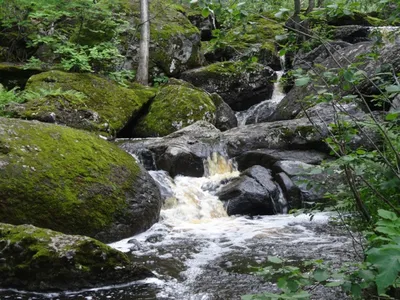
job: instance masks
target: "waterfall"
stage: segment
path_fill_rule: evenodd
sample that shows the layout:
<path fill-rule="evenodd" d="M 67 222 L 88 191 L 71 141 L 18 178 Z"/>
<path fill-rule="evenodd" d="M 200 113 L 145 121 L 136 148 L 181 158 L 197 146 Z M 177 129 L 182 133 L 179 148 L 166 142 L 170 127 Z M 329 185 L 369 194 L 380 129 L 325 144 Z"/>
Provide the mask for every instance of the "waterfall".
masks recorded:
<path fill-rule="evenodd" d="M 268 111 L 273 112 L 274 108 L 278 105 L 285 95 L 280 85 L 280 81 L 285 71 L 277 71 L 277 79 L 274 84 L 273 93 L 271 99 L 265 100 L 259 103 L 252 106 L 248 109 L 244 111 L 240 111 L 236 113 L 236 115 L 238 122 L 238 126 L 244 126 L 248 122 L 249 118 L 253 118 L 254 123 L 258 123 L 261 112 Z"/>

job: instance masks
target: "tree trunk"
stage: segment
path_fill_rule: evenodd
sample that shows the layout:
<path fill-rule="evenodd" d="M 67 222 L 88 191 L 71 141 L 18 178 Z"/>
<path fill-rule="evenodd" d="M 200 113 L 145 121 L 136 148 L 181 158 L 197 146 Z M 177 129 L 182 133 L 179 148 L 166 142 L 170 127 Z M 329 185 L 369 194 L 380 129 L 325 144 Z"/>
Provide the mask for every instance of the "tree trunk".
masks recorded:
<path fill-rule="evenodd" d="M 324 0 L 318 0 L 317 5 L 317 7 L 321 8 L 324 4 Z"/>
<path fill-rule="evenodd" d="M 294 15 L 293 15 L 294 17 L 299 15 L 301 10 L 301 5 L 300 0 L 294 0 Z"/>
<path fill-rule="evenodd" d="M 141 84 L 148 85 L 149 69 L 149 55 L 150 33 L 150 28 L 149 13 L 148 0 L 140 0 L 140 6 L 141 12 L 140 10 L 141 22 L 141 33 L 139 55 L 139 62 L 136 77 L 136 81 Z"/>
<path fill-rule="evenodd" d="M 309 0 L 309 5 L 306 11 L 306 15 L 310 13 L 315 7 L 315 0 Z"/>

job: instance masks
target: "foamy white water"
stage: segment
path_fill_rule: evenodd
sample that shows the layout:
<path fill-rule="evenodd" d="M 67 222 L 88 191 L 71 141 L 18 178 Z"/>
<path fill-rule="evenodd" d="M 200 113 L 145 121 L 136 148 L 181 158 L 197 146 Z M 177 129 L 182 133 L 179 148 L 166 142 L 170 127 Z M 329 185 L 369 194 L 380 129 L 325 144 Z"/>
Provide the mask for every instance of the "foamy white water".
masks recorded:
<path fill-rule="evenodd" d="M 0 291 L 0 296 L 5 293 L 7 299 L 39 300 L 44 299 L 128 300 L 132 299 L 143 300 L 147 299 L 172 300 L 178 299 L 187 300 L 239 299 L 242 294 L 257 293 L 264 291 L 276 291 L 276 287 L 255 275 L 251 275 L 250 267 L 266 265 L 268 255 L 287 257 L 291 259 L 321 258 L 343 260 L 350 255 L 348 249 L 351 245 L 351 239 L 341 235 L 330 234 L 327 230 L 330 214 L 317 213 L 311 222 L 309 215 L 280 215 L 255 217 L 235 216 L 227 216 L 222 203 L 214 194 L 218 187 L 230 179 L 240 175 L 232 162 L 217 154 L 213 154 L 206 162 L 207 177 L 195 178 L 179 176 L 172 179 L 164 171 L 155 171 L 149 172 L 160 186 L 166 199 L 159 222 L 155 224 L 147 231 L 132 237 L 110 244 L 114 248 L 132 255 L 134 262 L 141 263 L 153 271 L 155 277 L 144 280 L 115 286 L 105 286 L 100 288 L 49 294 L 14 291 Z M 324 299 L 338 299 L 328 297 Z"/>

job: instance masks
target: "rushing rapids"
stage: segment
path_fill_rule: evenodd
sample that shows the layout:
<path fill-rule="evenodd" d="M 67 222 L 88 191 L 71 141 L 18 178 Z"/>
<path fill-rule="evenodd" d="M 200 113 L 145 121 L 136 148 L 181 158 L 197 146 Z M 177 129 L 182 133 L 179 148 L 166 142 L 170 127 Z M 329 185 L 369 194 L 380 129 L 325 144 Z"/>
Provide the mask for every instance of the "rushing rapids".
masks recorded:
<path fill-rule="evenodd" d="M 172 180 L 164 171 L 152 171 L 151 174 L 159 185 L 166 200 L 161 215 L 160 221 L 149 230 L 136 236 L 111 244 L 112 247 L 127 253 L 131 253 L 134 260 L 144 264 L 154 272 L 154 278 L 122 285 L 72 292 L 42 294 L 8 290 L 0 290 L 0 299 L 85 299 L 89 300 L 93 299 L 189 299 L 193 300 L 220 299 L 240 299 L 241 295 L 266 291 L 277 291 L 276 286 L 251 272 L 253 267 L 268 265 L 267 256 L 272 255 L 282 256 L 291 259 L 295 265 L 301 259 L 321 258 L 339 262 L 353 259 L 351 240 L 328 225 L 329 214 L 316 214 L 311 222 L 308 215 L 295 216 L 289 215 L 262 216 L 252 218 L 241 216 L 227 216 L 222 203 L 213 193 L 221 183 L 239 175 L 233 163 L 222 156 L 215 153 L 205 162 L 207 176 L 198 178 L 178 176 Z M 343 295 L 334 290 L 327 291 L 318 289 L 314 292 L 322 294 L 324 299 L 343 299 Z"/>

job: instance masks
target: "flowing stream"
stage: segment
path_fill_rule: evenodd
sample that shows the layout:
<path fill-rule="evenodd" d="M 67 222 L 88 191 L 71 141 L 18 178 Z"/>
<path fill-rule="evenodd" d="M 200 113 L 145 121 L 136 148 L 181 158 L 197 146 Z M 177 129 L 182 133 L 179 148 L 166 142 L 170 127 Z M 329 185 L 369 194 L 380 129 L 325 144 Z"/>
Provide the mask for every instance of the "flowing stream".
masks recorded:
<path fill-rule="evenodd" d="M 118 300 L 139 299 L 186 299 L 190 300 L 233 299 L 240 299 L 241 295 L 266 291 L 277 291 L 277 286 L 252 273 L 254 267 L 268 266 L 267 255 L 287 257 L 296 266 L 301 259 L 321 258 L 339 263 L 354 259 L 350 238 L 328 223 L 330 215 L 321 213 L 316 214 L 311 222 L 309 216 L 280 215 L 255 217 L 227 216 L 222 203 L 213 193 L 222 183 L 239 174 L 231 162 L 214 153 L 205 163 L 208 176 L 197 178 L 179 176 L 172 180 L 164 171 L 152 171 L 151 174 L 158 183 L 166 200 L 161 213 L 160 222 L 144 233 L 111 244 L 111 246 L 131 255 L 134 261 L 144 264 L 154 272 L 154 277 L 142 281 L 81 291 L 45 294 L 25 293 L 21 291 L 0 290 L 0 299 L 76 299 L 97 300 L 114 299 Z M 315 299 L 345 299 L 344 295 L 335 290 L 323 290 L 315 289 Z"/>
<path fill-rule="evenodd" d="M 277 76 L 277 80 L 274 84 L 273 95 L 272 93 L 271 99 L 265 100 L 259 103 L 252 106 L 248 110 L 236 112 L 236 116 L 238 121 L 238 126 L 243 126 L 247 124 L 251 124 L 261 122 L 260 118 L 264 117 L 265 118 L 270 115 L 274 111 L 276 107 L 284 97 L 285 95 L 280 85 L 280 81 L 285 71 L 276 71 Z"/>

